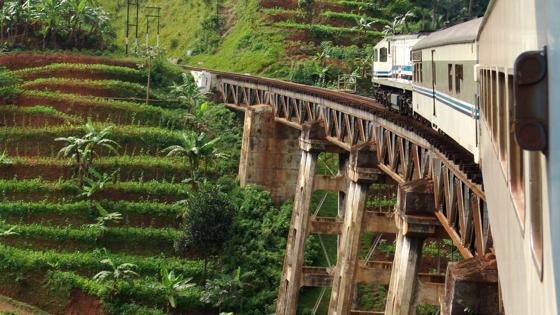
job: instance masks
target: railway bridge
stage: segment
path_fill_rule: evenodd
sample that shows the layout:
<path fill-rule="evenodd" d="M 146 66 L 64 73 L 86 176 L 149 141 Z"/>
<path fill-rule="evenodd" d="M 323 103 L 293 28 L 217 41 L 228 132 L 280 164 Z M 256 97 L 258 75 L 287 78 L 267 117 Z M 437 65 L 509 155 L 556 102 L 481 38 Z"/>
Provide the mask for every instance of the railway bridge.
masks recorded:
<path fill-rule="evenodd" d="M 349 94 L 275 80 L 221 72 L 203 72 L 199 69 L 191 69 L 197 78 L 210 81 L 200 85 L 208 86 L 209 82 L 219 99 L 230 108 L 245 113 L 239 176 L 242 185 L 254 183 L 270 191 L 276 201 L 294 199 L 294 204 L 276 310 L 277 315 L 295 314 L 301 287 L 316 287 L 331 288 L 329 314 L 375 314 L 356 309 L 354 298 L 358 283 L 389 284 L 385 314 L 413 314 L 419 304 L 441 304 L 445 313 L 453 314 L 466 303 L 473 303 L 485 314 L 497 313 L 498 295 L 497 270 L 493 254 L 491 233 L 481 174 L 471 155 L 455 143 L 416 120 L 388 111 L 371 99 Z M 424 239 L 448 237 L 466 260 L 449 266 L 447 275 L 419 274 L 419 265 Z M 328 267 L 311 267 L 304 264 L 305 241 L 311 234 L 333 234 L 338 236 L 336 265 Z M 364 231 L 396 235 L 396 250 L 393 262 L 360 261 L 360 242 Z M 366 210 L 368 190 L 373 183 L 398 183 L 397 205 L 394 213 L 389 216 Z M 337 217 L 320 217 L 311 209 L 312 193 L 319 190 L 339 193 Z M 318 157 L 324 151 L 338 156 L 339 169 L 331 175 L 317 174 Z M 479 300 L 477 294 L 484 294 L 486 300 Z"/>

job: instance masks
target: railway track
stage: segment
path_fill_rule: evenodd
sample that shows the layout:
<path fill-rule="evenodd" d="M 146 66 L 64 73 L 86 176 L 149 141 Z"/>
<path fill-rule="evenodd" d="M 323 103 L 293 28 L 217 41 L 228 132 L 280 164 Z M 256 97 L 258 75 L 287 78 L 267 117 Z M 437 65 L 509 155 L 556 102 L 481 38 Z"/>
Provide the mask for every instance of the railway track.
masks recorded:
<path fill-rule="evenodd" d="M 414 133 L 428 141 L 440 154 L 444 156 L 458 168 L 473 184 L 482 185 L 482 174 L 479 165 L 474 162 L 473 155 L 453 140 L 444 134 L 440 133 L 424 123 L 409 116 L 404 116 L 396 112 L 389 110 L 372 98 L 311 86 L 279 80 L 249 75 L 224 72 L 194 67 L 182 67 L 186 70 L 193 71 L 205 71 L 214 74 L 218 78 L 222 78 L 282 89 L 317 97 L 348 106 L 357 109 L 365 111 L 387 120 L 398 126 Z"/>

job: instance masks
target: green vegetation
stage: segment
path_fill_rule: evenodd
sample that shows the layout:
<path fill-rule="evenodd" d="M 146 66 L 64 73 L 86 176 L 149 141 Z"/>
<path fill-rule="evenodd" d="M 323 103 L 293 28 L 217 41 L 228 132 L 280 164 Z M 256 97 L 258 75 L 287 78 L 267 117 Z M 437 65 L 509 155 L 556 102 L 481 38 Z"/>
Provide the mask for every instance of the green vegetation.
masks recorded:
<path fill-rule="evenodd" d="M 33 48 L 56 48 L 63 47 L 68 48 L 75 47 L 86 48 L 105 49 L 112 33 L 108 23 L 109 17 L 106 12 L 93 1 L 87 0 L 58 1 L 52 0 L 31 0 L 25 1 L 13 0 L 1 1 L 0 10 L 0 36 L 3 44 L 9 47 L 15 46 Z"/>

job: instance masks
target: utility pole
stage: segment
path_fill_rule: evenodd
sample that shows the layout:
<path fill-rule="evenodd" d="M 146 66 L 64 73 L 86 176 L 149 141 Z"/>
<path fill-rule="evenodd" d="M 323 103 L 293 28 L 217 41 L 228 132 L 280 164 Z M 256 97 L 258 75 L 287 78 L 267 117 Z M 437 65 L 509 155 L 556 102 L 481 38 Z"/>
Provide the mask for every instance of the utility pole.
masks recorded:
<path fill-rule="evenodd" d="M 146 7 L 145 6 L 146 13 L 147 12 L 145 16 L 146 18 L 146 45 L 149 45 L 150 23 L 151 18 L 152 19 L 156 19 L 157 24 L 156 43 L 156 47 L 158 47 L 159 49 L 160 43 L 160 23 L 161 11 L 161 7 L 150 6 Z"/>
<path fill-rule="evenodd" d="M 130 28 L 131 26 L 135 28 L 135 36 L 134 41 L 135 53 L 137 53 L 138 47 L 138 42 L 139 8 L 139 0 L 127 0 L 127 12 L 126 23 L 125 46 L 125 52 L 128 56 L 129 50 L 129 42 Z M 131 6 L 134 6 L 136 10 L 136 14 L 134 18 L 134 23 L 131 23 Z"/>

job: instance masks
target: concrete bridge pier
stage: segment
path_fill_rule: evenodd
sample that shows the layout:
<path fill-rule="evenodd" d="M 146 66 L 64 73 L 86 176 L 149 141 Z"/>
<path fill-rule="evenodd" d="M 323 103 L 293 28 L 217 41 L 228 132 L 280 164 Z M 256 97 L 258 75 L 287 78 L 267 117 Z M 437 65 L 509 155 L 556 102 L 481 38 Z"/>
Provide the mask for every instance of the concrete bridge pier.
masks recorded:
<path fill-rule="evenodd" d="M 300 160 L 299 139 L 300 134 L 299 130 L 292 128 L 287 128 L 279 123 L 275 122 L 272 108 L 267 105 L 255 105 L 244 109 L 245 115 L 239 169 L 239 180 L 242 187 L 248 184 L 255 184 L 264 188 L 271 193 L 271 197 L 276 203 L 292 199 L 294 195 L 294 188 L 298 177 Z"/>
<path fill-rule="evenodd" d="M 436 233 L 437 221 L 433 213 L 434 203 L 432 182 L 427 180 L 417 180 L 399 186 L 395 219 L 399 230 L 397 234 L 397 241 L 385 311 L 385 315 L 411 315 L 416 314 L 418 285 L 418 270 L 422 252 L 423 243 L 426 238 Z"/>
<path fill-rule="evenodd" d="M 301 158 L 295 191 L 294 203 L 284 262 L 283 271 L 279 291 L 276 314 L 289 315 L 296 314 L 299 292 L 302 285 L 302 274 L 304 259 L 305 241 L 309 235 L 310 225 L 310 209 L 312 194 L 315 189 L 316 167 L 318 156 L 321 152 L 333 150 L 336 151 L 340 150 L 324 140 L 324 128 L 318 123 L 304 125 L 302 129 L 299 146 L 301 150 Z"/>
<path fill-rule="evenodd" d="M 333 279 L 331 297 L 329 307 L 329 314 L 350 314 L 352 308 L 358 267 L 360 242 L 363 230 L 365 209 L 370 184 L 378 180 L 382 173 L 376 167 L 377 164 L 376 155 L 369 146 L 364 146 L 360 148 L 353 148 L 350 153 L 347 163 L 346 174 L 348 181 L 348 186 L 345 197 L 343 219 L 339 241 L 337 257 L 337 264 L 334 272 Z"/>

